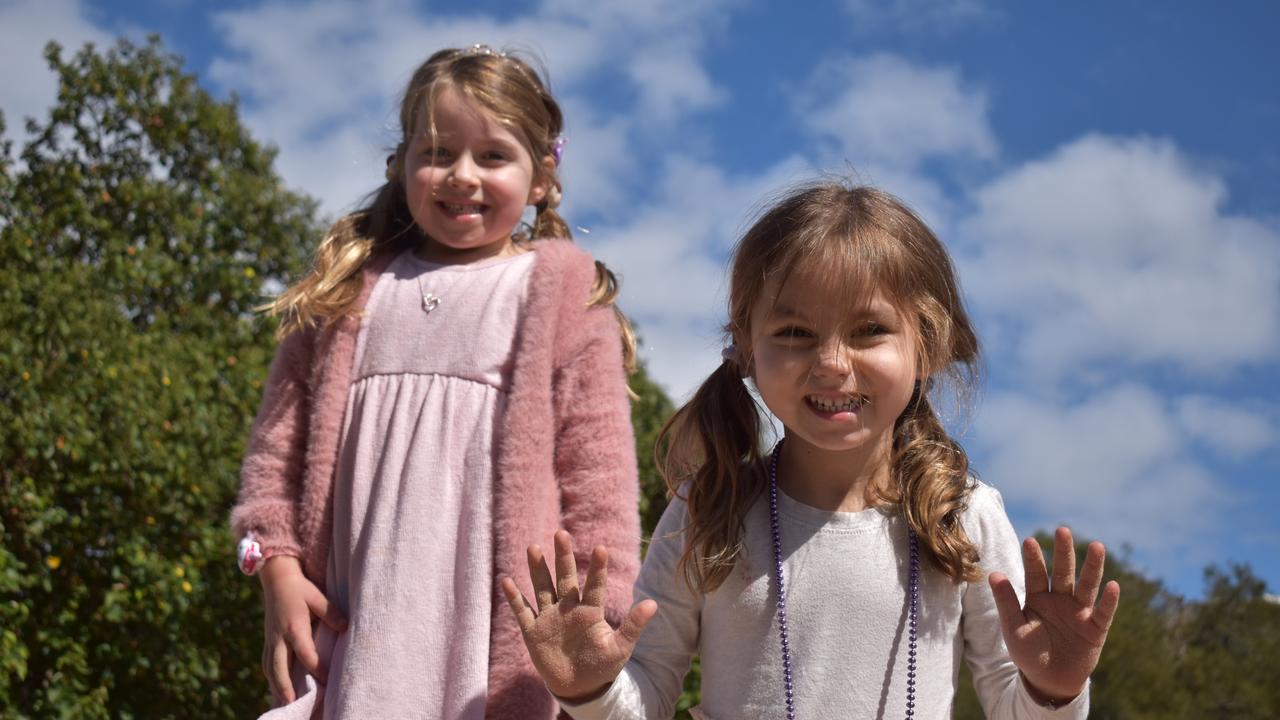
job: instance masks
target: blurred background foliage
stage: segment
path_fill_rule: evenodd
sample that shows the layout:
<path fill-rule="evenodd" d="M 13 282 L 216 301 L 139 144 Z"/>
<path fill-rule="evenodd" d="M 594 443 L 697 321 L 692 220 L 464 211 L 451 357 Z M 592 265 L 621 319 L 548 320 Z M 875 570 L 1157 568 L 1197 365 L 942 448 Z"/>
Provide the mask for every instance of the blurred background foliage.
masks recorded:
<path fill-rule="evenodd" d="M 88 46 L 68 59 L 55 44 L 45 54 L 60 83 L 57 102 L 47 118 L 28 121 L 25 143 L 16 157 L 11 139 L 0 141 L 0 573 L 0 718 L 231 718 L 256 716 L 268 698 L 259 668 L 261 625 L 257 583 L 238 575 L 226 520 L 237 487 L 237 469 L 273 348 L 274 325 L 252 309 L 300 273 L 324 229 L 315 201 L 287 189 L 273 169 L 274 150 L 253 139 L 240 121 L 236 101 L 215 100 L 154 37 L 141 46 L 123 40 L 105 51 Z M 1093 718 L 1280 718 L 1280 609 L 1248 567 L 1206 570 L 1206 598 L 1189 603 L 1115 559 L 1107 572 L 1124 586 L 1121 609 L 1093 685 Z M 652 461 L 653 440 L 673 404 L 642 370 L 631 382 L 639 397 L 632 410 L 644 494 L 640 509 L 646 531 L 652 530 L 667 501 Z M 982 717 L 967 679 L 962 679 L 954 717 Z M 697 701 L 696 663 L 678 717 Z"/>

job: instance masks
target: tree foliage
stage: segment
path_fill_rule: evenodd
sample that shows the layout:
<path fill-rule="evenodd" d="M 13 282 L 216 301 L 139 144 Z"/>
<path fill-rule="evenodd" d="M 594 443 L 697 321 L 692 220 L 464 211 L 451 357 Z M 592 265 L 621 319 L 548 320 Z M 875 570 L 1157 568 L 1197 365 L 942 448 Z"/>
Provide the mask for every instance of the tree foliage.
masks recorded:
<path fill-rule="evenodd" d="M 0 703 L 8 717 L 237 717 L 261 708 L 259 604 L 253 584 L 237 576 L 225 517 L 237 483 L 237 468 L 273 343 L 271 326 L 251 313 L 263 297 L 264 284 L 297 275 L 318 232 L 314 202 L 284 189 L 272 166 L 275 151 L 254 141 L 239 121 L 236 103 L 216 100 L 154 39 L 141 47 L 123 41 L 104 53 L 88 47 L 68 60 L 51 44 L 45 55 L 59 82 L 57 101 L 46 121 L 28 122 L 29 138 L 16 164 L 6 143 L 0 185 L 0 459 L 0 517 L 4 538 L 0 559 Z"/>

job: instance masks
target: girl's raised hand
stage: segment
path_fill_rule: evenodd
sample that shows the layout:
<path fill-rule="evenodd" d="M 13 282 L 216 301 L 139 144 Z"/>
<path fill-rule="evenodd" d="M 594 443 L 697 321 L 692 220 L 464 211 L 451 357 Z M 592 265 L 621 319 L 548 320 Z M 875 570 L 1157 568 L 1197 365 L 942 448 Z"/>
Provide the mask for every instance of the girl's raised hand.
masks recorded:
<path fill-rule="evenodd" d="M 585 584 L 580 593 L 571 536 L 563 530 L 554 535 L 556 578 L 554 583 L 540 547 L 534 544 L 528 548 L 528 563 L 537 605 L 536 613 L 510 578 L 503 578 L 501 585 L 516 618 L 534 665 L 554 695 L 570 702 L 589 700 L 602 694 L 617 676 L 629 658 L 644 627 L 657 611 L 657 604 L 652 600 L 644 600 L 633 606 L 620 628 L 615 631 L 605 618 L 603 608 L 607 595 L 607 551 L 598 545 L 591 555 Z"/>
<path fill-rule="evenodd" d="M 1119 584 L 1111 580 L 1102 591 L 1101 601 L 1095 608 L 1103 573 L 1105 550 L 1101 542 L 1090 543 L 1078 582 L 1075 573 L 1075 551 L 1070 530 L 1060 526 L 1055 533 L 1052 586 L 1039 544 L 1029 537 L 1022 545 L 1026 580 L 1026 604 L 1020 608 L 1016 594 L 1007 577 L 1000 573 L 992 573 L 989 579 L 1002 624 L 1003 635 L 1011 657 L 1038 700 L 1064 704 L 1079 694 L 1096 665 L 1119 602 Z"/>

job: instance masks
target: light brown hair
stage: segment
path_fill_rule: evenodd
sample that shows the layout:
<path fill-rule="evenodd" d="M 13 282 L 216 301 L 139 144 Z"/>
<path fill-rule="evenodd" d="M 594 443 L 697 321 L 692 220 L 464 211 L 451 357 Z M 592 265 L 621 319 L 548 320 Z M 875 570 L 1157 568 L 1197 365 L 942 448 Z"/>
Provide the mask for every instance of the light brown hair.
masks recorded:
<path fill-rule="evenodd" d="M 389 247 L 407 248 L 422 245 L 425 237 L 410 213 L 403 184 L 405 157 L 421 113 L 431 114 L 433 101 L 445 87 L 452 87 L 513 130 L 533 159 L 535 179 L 546 182 L 550 191 L 535 207 L 533 226 L 512 236 L 520 244 L 544 238 L 572 238 L 569 227 L 556 211 L 563 191 L 553 166 L 540 160 L 554 155 L 553 145 L 563 132 L 564 116 L 547 85 L 530 64 L 513 54 L 497 52 L 483 45 L 462 49 L 448 49 L 437 51 L 415 70 L 404 92 L 399 111 L 400 140 L 388 162 L 387 182 L 374 192 L 366 206 L 336 221 L 318 248 L 310 272 L 265 307 L 281 317 L 280 336 L 315 325 L 321 320 L 349 315 L 360 292 L 360 268 L 376 251 Z M 597 260 L 595 281 L 589 305 L 612 305 L 622 328 L 625 364 L 630 373 L 635 367 L 635 343 L 630 324 L 614 303 L 618 290 L 616 276 Z"/>
<path fill-rule="evenodd" d="M 950 387 L 963 393 L 975 383 L 980 344 L 963 305 L 950 256 L 932 231 L 898 199 L 878 189 L 825 182 L 797 189 L 763 213 L 737 244 L 732 264 L 726 332 L 736 351 L 701 384 L 692 399 L 667 422 L 659 437 L 654 456 L 669 490 L 687 502 L 688 521 L 680 567 L 690 585 L 708 593 L 721 584 L 742 552 L 743 514 L 766 490 L 762 419 L 755 401 L 742 379 L 751 365 L 751 310 L 771 280 L 782 286 L 794 273 L 819 269 L 834 307 L 856 308 L 879 289 L 914 328 L 921 383 L 894 427 L 889 486 L 869 488 L 869 502 L 899 506 L 909 526 L 918 534 L 927 555 L 953 580 L 978 579 L 978 554 L 958 520 L 971 488 L 967 454 L 946 432 L 929 400 L 935 379 L 949 378 Z"/>

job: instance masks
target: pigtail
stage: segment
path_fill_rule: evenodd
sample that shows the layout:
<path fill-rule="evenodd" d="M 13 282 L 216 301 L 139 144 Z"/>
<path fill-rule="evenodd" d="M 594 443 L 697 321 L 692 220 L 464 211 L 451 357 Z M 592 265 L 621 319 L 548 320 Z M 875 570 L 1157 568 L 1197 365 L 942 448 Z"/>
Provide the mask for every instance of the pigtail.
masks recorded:
<path fill-rule="evenodd" d="M 313 327 L 323 320 L 342 317 L 350 313 L 361 291 L 360 270 L 378 248 L 394 244 L 409 244 L 417 241 L 420 237 L 404 199 L 404 191 L 397 180 L 391 179 L 376 192 L 368 207 L 343 217 L 334 223 L 316 251 L 311 268 L 305 276 L 270 302 L 256 309 L 281 318 L 276 337 L 281 340 L 293 332 Z"/>
<path fill-rule="evenodd" d="M 969 474 L 969 460 L 963 448 L 949 436 L 928 399 L 929 381 L 923 389 L 918 385 L 910 403 L 896 423 L 892 466 L 893 488 L 873 490 L 883 500 L 900 505 L 905 519 L 918 536 L 941 570 L 956 581 L 978 581 L 982 576 L 978 563 L 981 558 L 959 520 L 973 486 Z"/>
<path fill-rule="evenodd" d="M 542 201 L 535 205 L 535 217 L 528 236 L 532 240 L 547 238 L 557 238 L 572 239 L 569 226 L 559 214 L 556 209 L 560 204 L 562 196 L 562 191 L 558 177 L 553 175 L 548 178 L 549 188 L 546 195 Z"/>
<path fill-rule="evenodd" d="M 740 354 L 723 362 L 700 386 L 691 400 L 672 416 L 660 431 L 655 447 L 655 463 L 671 494 L 686 501 L 688 515 L 684 550 L 678 565 L 689 587 L 707 594 L 721 585 L 744 550 L 742 517 L 766 486 L 761 470 L 761 419 L 756 403 L 742 379 Z"/>

